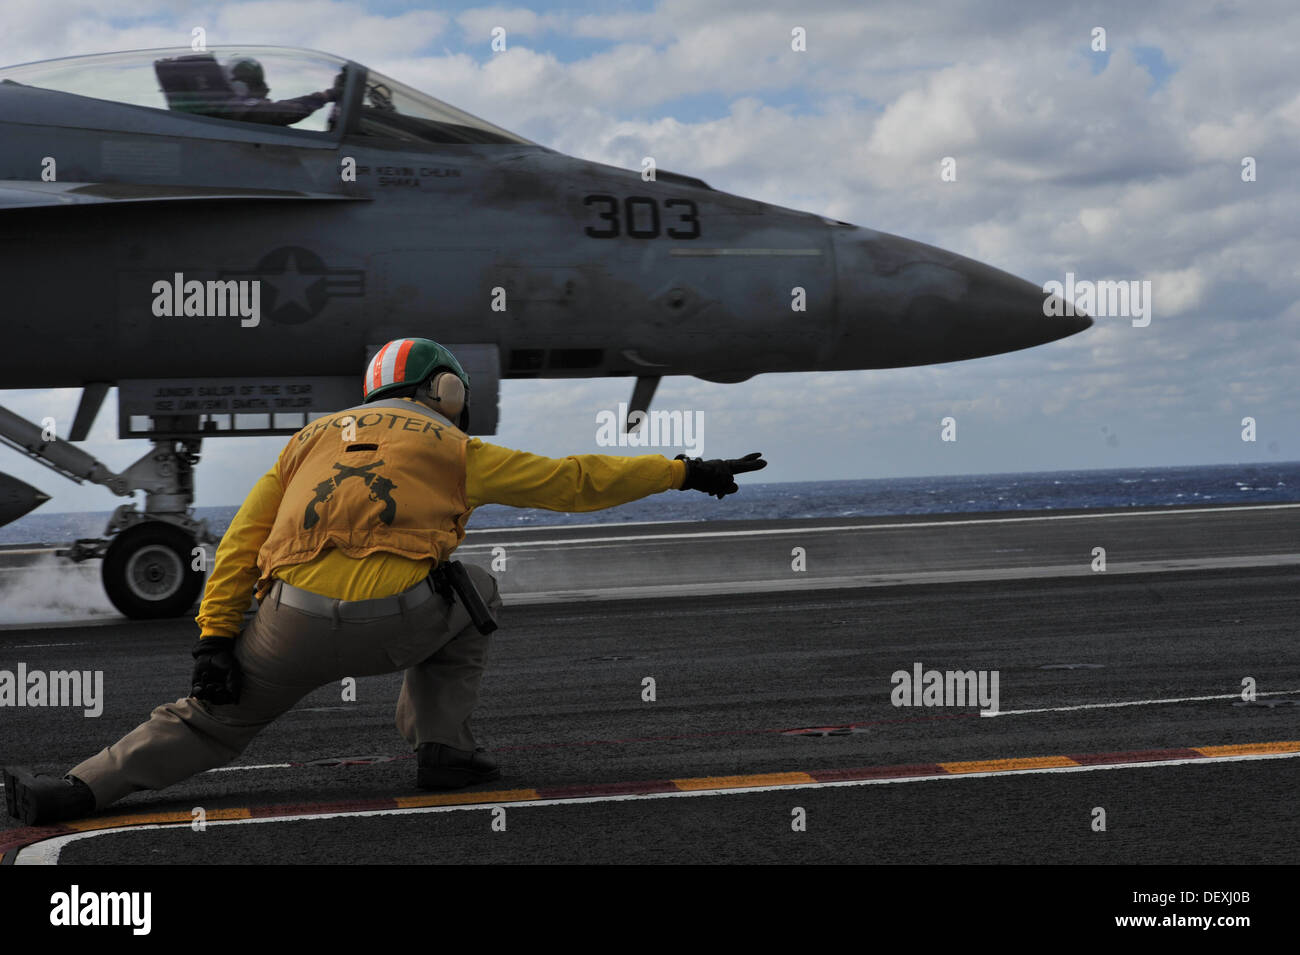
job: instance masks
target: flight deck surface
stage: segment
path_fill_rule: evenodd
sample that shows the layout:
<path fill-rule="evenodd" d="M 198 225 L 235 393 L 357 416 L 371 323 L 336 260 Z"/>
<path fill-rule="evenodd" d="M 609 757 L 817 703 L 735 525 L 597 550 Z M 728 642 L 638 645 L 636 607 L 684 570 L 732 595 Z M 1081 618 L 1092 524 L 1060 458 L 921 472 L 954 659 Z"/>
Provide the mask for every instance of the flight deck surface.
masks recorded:
<path fill-rule="evenodd" d="M 3 863 L 788 862 L 1296 863 L 1300 857 L 1293 784 L 1300 750 L 1300 656 L 1294 649 L 1300 606 L 1300 506 L 1159 511 L 965 515 L 810 522 L 734 522 L 472 531 L 461 557 L 485 565 L 504 554 L 502 627 L 495 636 L 474 728 L 504 769 L 499 782 L 448 794 L 416 790 L 413 759 L 391 723 L 401 674 L 358 679 L 354 703 L 335 684 L 316 691 L 254 741 L 235 763 L 158 793 L 138 793 L 92 819 L 34 831 L 5 820 L 0 834 Z M 87 719 L 79 709 L 18 707 L 6 713 L 6 761 L 61 772 L 138 724 L 156 704 L 180 697 L 190 670 L 191 621 L 130 622 L 120 619 L 0 630 L 0 668 L 103 670 L 103 715 Z M 894 676 L 920 669 L 998 673 L 997 716 L 976 706 L 896 705 Z M 793 548 L 804 548 L 806 571 L 791 570 Z M 1095 546 L 1106 548 L 1106 571 L 1093 570 Z M 1242 700 L 1244 680 L 1254 681 L 1254 700 Z"/>

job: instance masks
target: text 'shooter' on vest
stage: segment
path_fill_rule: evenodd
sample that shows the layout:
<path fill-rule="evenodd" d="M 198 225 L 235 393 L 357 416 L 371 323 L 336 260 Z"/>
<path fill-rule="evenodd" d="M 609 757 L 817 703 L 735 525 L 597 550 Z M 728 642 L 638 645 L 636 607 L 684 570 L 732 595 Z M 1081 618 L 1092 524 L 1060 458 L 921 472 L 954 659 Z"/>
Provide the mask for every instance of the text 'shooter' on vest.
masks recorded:
<path fill-rule="evenodd" d="M 439 415 L 419 403 L 394 399 L 347 409 L 310 423 L 289 440 L 278 461 L 285 492 L 271 532 L 258 554 L 259 594 L 279 568 L 309 561 L 329 546 L 357 559 L 382 550 L 414 559 L 445 560 L 464 537 L 469 508 L 465 492 L 467 436 Z"/>

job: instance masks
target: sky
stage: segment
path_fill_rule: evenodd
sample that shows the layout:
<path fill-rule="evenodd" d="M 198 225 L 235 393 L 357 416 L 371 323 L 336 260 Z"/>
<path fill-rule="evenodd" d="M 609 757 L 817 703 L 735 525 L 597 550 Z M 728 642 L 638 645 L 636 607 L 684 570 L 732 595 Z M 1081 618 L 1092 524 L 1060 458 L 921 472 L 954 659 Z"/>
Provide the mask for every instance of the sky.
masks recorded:
<path fill-rule="evenodd" d="M 913 238 L 977 259 L 1040 284 L 1072 272 L 1082 279 L 1151 282 L 1151 324 L 1106 317 L 1082 335 L 1023 352 L 923 368 L 759 376 L 730 386 L 674 376 L 661 382 L 655 407 L 703 411 L 705 455 L 733 457 L 758 449 L 771 461 L 761 480 L 786 481 L 1295 460 L 1300 458 L 1300 111 L 1300 6 L 1290 2 L 998 3 L 677 0 L 507 5 L 277 0 L 212 4 L 134 0 L 130 12 L 93 0 L 5 0 L 0 63 L 188 43 L 192 28 L 204 27 L 208 43 L 298 45 L 352 58 L 553 149 L 633 170 L 652 155 L 660 168 L 699 177 L 719 189 Z M 631 395 L 631 379 L 504 381 L 497 443 L 555 456 L 600 452 L 592 409 L 615 407 Z M 279 452 L 281 437 L 207 440 L 198 477 L 199 505 L 237 504 Z M 104 510 L 120 502 L 101 487 L 74 485 L 12 452 L 0 452 L 0 467 L 56 496 L 45 510 Z M 117 441 L 114 391 L 83 447 L 118 471 L 148 450 L 144 441 Z M 78 391 L 7 391 L 0 402 L 23 415 L 71 420 Z M 956 159 L 956 181 L 941 180 L 940 160 Z M 957 441 L 940 440 L 945 417 L 957 421 Z M 506 51 L 490 48 L 495 26 L 506 29 Z M 790 49 L 794 29 L 805 30 L 806 51 Z M 1241 440 L 1246 416 L 1255 420 L 1255 442 Z M 1246 156 L 1254 160 L 1254 181 L 1242 179 Z"/>

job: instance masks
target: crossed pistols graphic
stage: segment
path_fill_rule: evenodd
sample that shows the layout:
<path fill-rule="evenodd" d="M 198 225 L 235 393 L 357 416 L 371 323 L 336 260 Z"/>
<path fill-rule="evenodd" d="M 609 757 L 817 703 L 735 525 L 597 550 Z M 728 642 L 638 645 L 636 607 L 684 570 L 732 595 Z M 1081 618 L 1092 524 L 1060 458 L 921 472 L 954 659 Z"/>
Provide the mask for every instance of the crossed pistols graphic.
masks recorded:
<path fill-rule="evenodd" d="M 379 519 L 390 526 L 395 518 L 396 504 L 390 492 L 397 486 L 388 478 L 372 473 L 372 469 L 382 466 L 385 462 L 381 460 L 361 467 L 353 467 L 336 462 L 333 466 L 339 473 L 315 486 L 315 497 L 307 504 L 304 517 L 304 528 L 311 529 L 319 520 L 317 505 L 328 501 L 339 485 L 349 477 L 359 477 L 370 489 L 369 499 L 374 502 L 381 501 L 385 502 L 385 506 L 379 515 Z"/>

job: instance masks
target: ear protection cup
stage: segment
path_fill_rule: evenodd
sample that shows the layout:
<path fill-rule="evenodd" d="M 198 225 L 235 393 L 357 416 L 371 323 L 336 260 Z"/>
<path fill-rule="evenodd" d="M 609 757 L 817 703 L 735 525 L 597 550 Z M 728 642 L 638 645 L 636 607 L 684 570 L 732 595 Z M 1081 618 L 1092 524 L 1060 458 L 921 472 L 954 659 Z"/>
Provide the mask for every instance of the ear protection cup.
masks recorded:
<path fill-rule="evenodd" d="M 465 408 L 466 396 L 464 385 L 458 376 L 449 372 L 444 372 L 437 375 L 432 382 L 430 390 L 431 396 L 443 414 L 449 419 L 453 421 L 457 420 Z"/>

